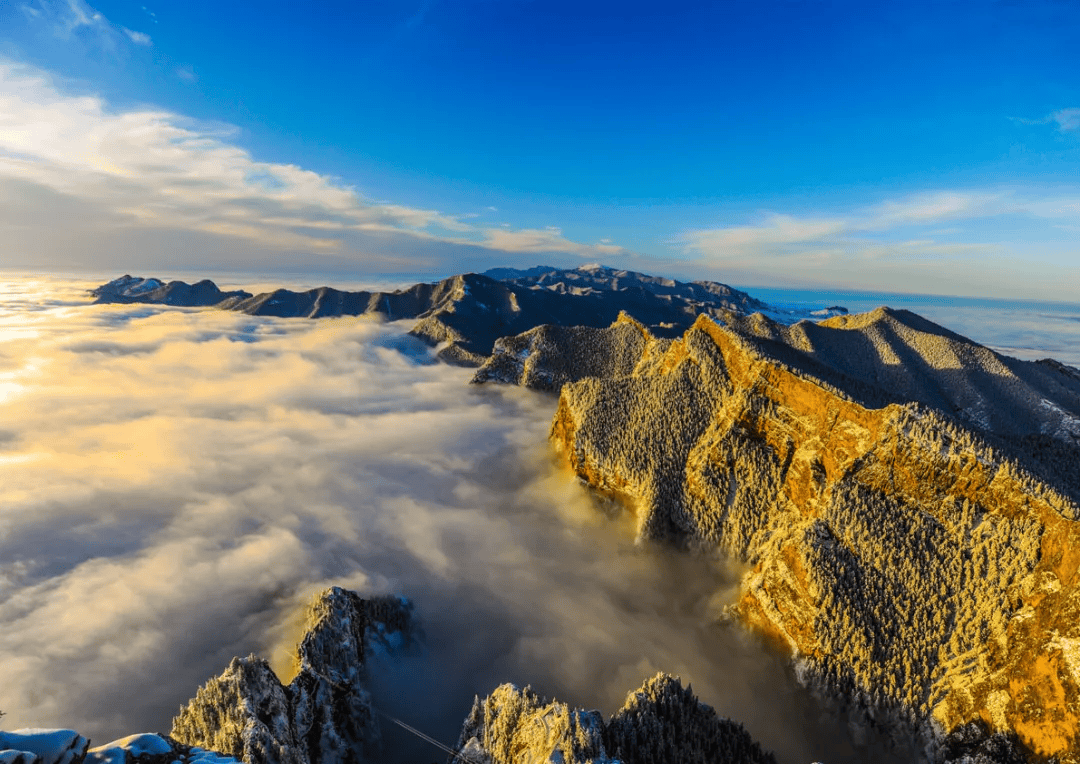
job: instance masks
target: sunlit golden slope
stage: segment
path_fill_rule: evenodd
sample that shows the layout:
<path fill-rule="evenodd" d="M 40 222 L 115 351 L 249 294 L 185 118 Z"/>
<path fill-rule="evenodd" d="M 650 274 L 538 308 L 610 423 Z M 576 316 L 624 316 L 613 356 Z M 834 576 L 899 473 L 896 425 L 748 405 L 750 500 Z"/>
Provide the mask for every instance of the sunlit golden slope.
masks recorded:
<path fill-rule="evenodd" d="M 636 508 L 640 536 L 720 546 L 751 563 L 736 610 L 743 620 L 790 652 L 804 678 L 859 706 L 878 724 L 918 727 L 932 746 L 965 723 L 979 722 L 990 732 L 1014 733 L 1030 752 L 1080 762 L 1080 509 L 1075 500 L 1077 475 L 1061 466 L 1073 452 L 1080 386 L 1068 369 L 1008 360 L 912 315 L 881 310 L 868 315 L 786 328 L 756 317 L 732 318 L 727 327 L 703 317 L 678 341 L 656 340 L 626 318 L 607 332 L 635 333 L 645 341 L 622 343 L 627 353 L 603 375 L 567 374 L 551 435 L 579 474 L 598 489 L 627 497 Z M 599 334 L 576 337 L 575 355 L 583 355 Z M 1037 443 L 1046 456 L 1020 452 L 1025 443 Z"/>

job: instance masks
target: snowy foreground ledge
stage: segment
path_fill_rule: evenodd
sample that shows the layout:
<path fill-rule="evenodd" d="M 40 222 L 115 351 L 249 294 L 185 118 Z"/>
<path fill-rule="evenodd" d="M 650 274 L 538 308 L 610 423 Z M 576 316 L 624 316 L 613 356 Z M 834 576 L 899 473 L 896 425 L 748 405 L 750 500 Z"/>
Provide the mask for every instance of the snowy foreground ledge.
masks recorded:
<path fill-rule="evenodd" d="M 89 748 L 90 740 L 73 730 L 55 729 L 22 729 L 9 732 L 0 732 L 0 764 L 239 764 L 236 759 L 180 743 L 168 737 L 150 733 L 135 734 L 98 747 Z"/>

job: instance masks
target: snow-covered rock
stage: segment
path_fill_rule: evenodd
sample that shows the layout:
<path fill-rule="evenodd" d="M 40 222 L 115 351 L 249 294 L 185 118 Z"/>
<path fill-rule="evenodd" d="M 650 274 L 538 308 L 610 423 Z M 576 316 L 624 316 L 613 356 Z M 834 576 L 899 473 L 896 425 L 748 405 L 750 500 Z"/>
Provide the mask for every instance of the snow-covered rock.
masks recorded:
<path fill-rule="evenodd" d="M 316 597 L 309 610 L 306 632 L 296 652 L 297 675 L 289 685 L 283 685 L 266 662 L 255 656 L 234 659 L 225 672 L 205 684 L 174 720 L 171 736 L 182 742 L 224 752 L 249 764 L 358 764 L 378 747 L 380 736 L 369 694 L 364 686 L 366 653 L 377 645 L 380 649 L 408 638 L 411 631 L 411 605 L 400 598 L 363 599 L 353 592 L 335 586 Z"/>
<path fill-rule="evenodd" d="M 0 755 L 12 764 L 78 764 L 84 760 L 90 741 L 72 729 L 21 729 L 10 732 L 0 732 Z"/>
<path fill-rule="evenodd" d="M 528 762 L 559 764 L 703 764 L 714 762 L 729 764 L 776 764 L 772 755 L 764 751 L 738 723 L 718 716 L 711 707 L 700 702 L 677 678 L 660 673 L 629 694 L 625 706 L 606 722 L 598 711 L 584 711 L 537 695 L 530 688 L 520 689 L 510 683 L 499 686 L 488 698 L 476 699 L 462 730 L 457 747 L 460 757 L 475 764 L 514 764 Z"/>
<path fill-rule="evenodd" d="M 135 734 L 98 747 L 90 748 L 88 739 L 71 729 L 21 729 L 10 732 L 0 732 L 0 764 L 240 764 L 236 759 L 208 750 L 183 744 L 169 737 L 152 733 Z"/>

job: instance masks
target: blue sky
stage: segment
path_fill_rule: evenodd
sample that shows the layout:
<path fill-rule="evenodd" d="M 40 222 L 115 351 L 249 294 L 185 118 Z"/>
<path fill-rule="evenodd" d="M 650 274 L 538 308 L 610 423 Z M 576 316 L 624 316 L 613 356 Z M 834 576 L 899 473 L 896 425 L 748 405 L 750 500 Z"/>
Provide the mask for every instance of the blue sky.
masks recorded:
<path fill-rule="evenodd" d="M 1080 11 L 1075 3 L 914 2 L 534 2 L 530 0 L 381 0 L 318 4 L 16 0 L 0 8 L 0 218 L 4 264 L 14 268 L 168 273 L 204 270 L 432 277 L 499 264 L 600 262 L 658 273 L 748 285 L 795 285 L 1080 300 Z"/>

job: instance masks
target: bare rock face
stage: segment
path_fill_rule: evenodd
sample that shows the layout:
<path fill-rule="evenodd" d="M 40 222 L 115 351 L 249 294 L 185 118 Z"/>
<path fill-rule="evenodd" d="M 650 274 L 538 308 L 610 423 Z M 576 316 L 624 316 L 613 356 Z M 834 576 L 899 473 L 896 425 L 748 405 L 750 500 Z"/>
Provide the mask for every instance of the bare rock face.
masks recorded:
<path fill-rule="evenodd" d="M 739 618 L 791 654 L 802 680 L 846 701 L 872 725 L 889 731 L 918 730 L 932 759 L 945 760 L 948 735 L 976 723 L 990 757 L 1008 741 L 1018 755 L 1080 761 L 1080 477 L 1075 422 L 1080 421 L 1080 384 L 1053 366 L 1004 359 L 910 314 L 880 311 L 810 326 L 781 327 L 760 316 L 734 319 L 726 326 L 704 316 L 678 341 L 655 339 L 634 346 L 602 376 L 584 375 L 563 387 L 551 437 L 584 481 L 634 506 L 640 537 L 722 548 L 750 564 L 735 611 Z M 921 371 L 919 379 L 897 382 L 904 367 Z M 523 379 L 542 379 L 543 368 L 528 370 Z"/>
<path fill-rule="evenodd" d="M 411 630 L 411 613 L 409 604 L 397 598 L 362 599 L 354 593 L 335 586 L 316 597 L 309 611 L 305 635 L 296 653 L 297 673 L 291 684 L 284 686 L 265 661 L 254 656 L 234 660 L 222 675 L 206 683 L 174 719 L 171 736 L 180 742 L 220 751 L 249 764 L 359 764 L 379 746 L 379 733 L 370 698 L 364 686 L 365 656 L 373 641 L 386 640 L 394 636 L 407 638 Z"/>
<path fill-rule="evenodd" d="M 598 711 L 583 711 L 540 697 L 527 688 L 523 690 L 505 683 L 483 700 L 477 699 L 463 729 L 457 748 L 462 757 L 477 764 L 516 764 L 520 762 L 562 762 L 566 764 L 710 764 L 717 761 L 727 764 L 775 764 L 774 758 L 762 749 L 739 724 L 717 716 L 710 707 L 702 703 L 673 676 L 658 674 L 628 696 L 625 706 L 606 723 Z"/>

